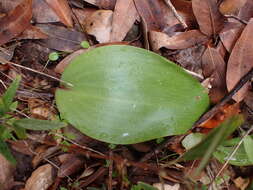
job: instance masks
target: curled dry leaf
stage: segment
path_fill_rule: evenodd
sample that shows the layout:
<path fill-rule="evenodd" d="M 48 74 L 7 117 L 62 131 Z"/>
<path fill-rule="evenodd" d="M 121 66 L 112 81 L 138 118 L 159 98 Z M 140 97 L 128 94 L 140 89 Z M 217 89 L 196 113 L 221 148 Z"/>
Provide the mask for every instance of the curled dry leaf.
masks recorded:
<path fill-rule="evenodd" d="M 155 0 L 157 1 L 149 0 L 134 0 L 135 5 L 140 16 L 144 21 L 147 25 L 148 32 L 150 30 L 164 31 L 163 30 L 167 27 L 172 26 L 179 23 L 179 22 L 176 18 L 172 12 L 164 2 L 163 0 Z"/>
<path fill-rule="evenodd" d="M 23 0 L 21 4 L 19 4 L 16 8 L 11 11 L 4 17 L 0 19 L 0 46 L 8 42 L 13 38 L 14 38 L 24 31 L 30 24 L 30 21 L 32 17 L 32 0 Z"/>
<path fill-rule="evenodd" d="M 253 48 L 252 44 L 253 34 L 253 19 L 250 19 L 249 23 L 248 24 L 243 31 L 240 37 L 236 43 L 229 58 L 227 68 L 227 73 L 226 80 L 227 88 L 230 92 L 233 88 L 243 76 L 253 68 Z M 238 102 L 242 100 L 245 96 L 249 88 L 249 83 L 246 83 L 233 97 L 233 99 L 237 101 Z"/>
<path fill-rule="evenodd" d="M 159 48 L 164 47 L 170 49 L 185 49 L 194 46 L 194 45 L 206 42 L 208 39 L 206 36 L 199 31 L 197 30 L 192 30 L 184 32 L 178 34 L 171 37 L 164 33 L 155 31 L 150 31 L 150 42 L 152 47 L 155 51 L 161 49 Z"/>
<path fill-rule="evenodd" d="M 110 10 L 99 10 L 95 12 L 91 15 L 91 16 L 87 18 L 87 20 L 85 24 L 85 28 L 87 33 L 96 37 L 97 41 L 98 41 L 101 43 L 105 43 L 110 41 L 110 37 L 112 26 L 112 22 L 113 12 Z"/>
<path fill-rule="evenodd" d="M 31 176 L 27 181 L 25 186 L 25 190 L 47 190 L 49 186 L 51 186 L 52 185 L 54 181 L 53 168 L 50 164 L 46 164 L 46 165 L 41 166 L 34 171 Z"/>
<path fill-rule="evenodd" d="M 226 79 L 225 75 L 226 69 L 226 64 L 222 57 L 216 49 L 209 46 L 208 46 L 202 57 L 202 67 L 205 78 L 210 77 L 211 77 L 211 85 L 212 87 L 209 92 L 209 98 L 210 96 L 212 102 L 215 103 L 219 102 L 224 96 L 226 93 Z"/>
<path fill-rule="evenodd" d="M 54 11 L 58 16 L 61 22 L 67 26 L 69 27 L 73 27 L 73 24 L 71 10 L 70 8 L 67 0 L 45 0 L 47 3 Z"/>
<path fill-rule="evenodd" d="M 58 22 L 60 21 L 59 17 L 56 14 L 49 6 L 45 1 L 46 0 L 33 0 L 33 20 L 37 23 L 49 23 Z M 45 13 L 46 11 L 46 15 Z"/>
<path fill-rule="evenodd" d="M 0 153 L 0 184 L 1 190 L 8 190 L 12 188 L 10 187 L 14 184 L 13 183 L 14 168 L 9 161 L 4 158 L 6 157 L 3 157 Z"/>
<path fill-rule="evenodd" d="M 238 10 L 242 7 L 243 7 L 247 0 L 226 0 L 222 1 L 222 2 L 219 7 L 219 11 L 224 15 L 232 14 L 237 13 Z"/>
<path fill-rule="evenodd" d="M 229 22 L 227 23 L 226 23 L 222 31 L 221 31 L 219 35 L 222 42 L 228 52 L 231 53 L 232 50 L 236 42 L 240 36 L 242 31 L 244 27 L 244 25 L 239 23 Z"/>
<path fill-rule="evenodd" d="M 218 5 L 216 0 L 192 0 L 192 5 L 193 11 L 199 25 L 201 32 L 209 36 L 214 35 L 219 33 L 219 31 L 223 28 L 224 20 L 225 22 L 225 17 L 220 13 L 218 9 Z"/>
<path fill-rule="evenodd" d="M 113 15 L 112 26 L 111 38 L 110 40 L 111 42 L 116 41 L 122 41 L 125 37 L 128 32 L 131 28 L 138 16 L 138 14 L 135 6 L 133 0 L 117 0 L 117 1 Z"/>
<path fill-rule="evenodd" d="M 49 48 L 61 51 L 70 52 L 71 52 L 80 48 L 82 47 L 80 45 L 82 41 L 86 40 L 86 38 L 84 34 L 80 32 L 74 31 L 76 30 L 67 29 L 64 27 L 54 25 L 50 24 L 37 24 L 36 27 L 38 27 L 41 31 L 49 36 L 48 39 L 41 40 L 41 41 L 43 44 L 45 46 Z"/>

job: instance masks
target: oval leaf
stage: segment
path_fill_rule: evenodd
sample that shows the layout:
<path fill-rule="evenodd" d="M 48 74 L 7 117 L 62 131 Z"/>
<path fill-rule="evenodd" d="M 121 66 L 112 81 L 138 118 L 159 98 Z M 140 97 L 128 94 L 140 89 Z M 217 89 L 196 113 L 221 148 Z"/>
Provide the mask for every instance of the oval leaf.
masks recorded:
<path fill-rule="evenodd" d="M 56 92 L 56 102 L 63 118 L 67 119 L 74 126 L 87 135 L 99 140 L 116 144 L 128 144 L 141 142 L 170 135 L 182 134 L 186 132 L 207 108 L 209 104 L 208 96 L 197 80 L 193 78 L 176 65 L 160 56 L 146 50 L 130 46 L 118 45 L 111 45 L 93 49 L 77 57 L 65 70 L 62 77 L 63 80 L 73 84 L 72 89 L 58 89 Z"/>
<path fill-rule="evenodd" d="M 27 129 L 36 130 L 47 130 L 58 129 L 66 126 L 66 123 L 57 121 L 42 120 L 32 119 L 19 119 L 21 120 L 16 120 L 13 124 L 14 126 L 23 128 Z"/>

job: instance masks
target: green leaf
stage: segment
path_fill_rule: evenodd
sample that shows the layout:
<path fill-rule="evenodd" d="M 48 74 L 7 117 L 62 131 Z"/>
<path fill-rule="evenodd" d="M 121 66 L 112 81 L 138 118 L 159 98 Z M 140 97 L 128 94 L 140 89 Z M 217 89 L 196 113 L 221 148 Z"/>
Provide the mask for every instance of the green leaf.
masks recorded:
<path fill-rule="evenodd" d="M 70 88 L 61 88 L 56 91 L 56 102 L 62 117 L 85 134 L 96 139 L 110 143 L 117 144 L 128 144 L 141 142 L 171 135 L 176 135 L 185 133 L 203 113 L 209 107 L 209 99 L 205 90 L 198 81 L 184 71 L 180 67 L 157 54 L 151 52 L 146 50 L 130 46 L 117 45 L 98 47 L 76 57 L 72 62 L 65 70 L 61 79 L 74 85 Z"/>
<path fill-rule="evenodd" d="M 16 161 L 12 155 L 6 143 L 0 139 L 0 154 L 1 154 L 8 160 L 13 164 L 15 165 L 16 163 Z"/>
<path fill-rule="evenodd" d="M 253 164 L 253 141 L 252 137 L 248 136 L 246 136 L 243 141 L 244 147 L 245 150 L 248 157 L 252 164 Z"/>
<path fill-rule="evenodd" d="M 192 133 L 188 135 L 183 139 L 182 144 L 184 147 L 184 148 L 188 150 L 192 148 L 196 145 L 200 143 L 205 136 L 204 134 L 200 133 Z"/>
<path fill-rule="evenodd" d="M 202 157 L 203 155 L 207 156 L 208 154 L 209 158 L 212 154 L 223 141 L 225 141 L 228 136 L 236 130 L 236 128 L 240 126 L 243 122 L 243 117 L 240 115 L 236 115 L 224 121 L 221 125 L 214 129 L 198 144 L 181 156 L 178 160 L 184 160 L 184 161 L 197 159 Z"/>
<path fill-rule="evenodd" d="M 12 106 L 13 100 L 15 96 L 17 90 L 21 79 L 21 76 L 18 76 L 11 84 L 7 90 L 5 92 L 2 97 L 1 99 L 0 97 L 0 115 L 2 115 L 7 112 L 10 111 L 10 107 Z"/>
<path fill-rule="evenodd" d="M 55 61 L 59 59 L 59 54 L 57 52 L 53 52 L 49 54 L 49 60 L 51 61 Z"/>
<path fill-rule="evenodd" d="M 35 130 L 47 130 L 58 129 L 66 126 L 66 123 L 57 121 L 40 120 L 34 119 L 21 119 L 13 122 L 13 124 L 14 126 L 19 127 L 26 129 Z"/>

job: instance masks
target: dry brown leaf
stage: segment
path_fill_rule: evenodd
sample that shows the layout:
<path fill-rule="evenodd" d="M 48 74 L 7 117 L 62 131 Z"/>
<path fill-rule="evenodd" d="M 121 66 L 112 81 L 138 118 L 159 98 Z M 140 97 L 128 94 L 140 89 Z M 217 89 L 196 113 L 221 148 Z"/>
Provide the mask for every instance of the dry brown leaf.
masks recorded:
<path fill-rule="evenodd" d="M 15 9 L 11 11 L 4 17 L 0 19 L 0 46 L 8 42 L 12 39 L 19 35 L 21 33 L 30 25 L 30 21 L 32 17 L 32 0 L 25 0 L 20 4 L 15 8 Z"/>
<path fill-rule="evenodd" d="M 154 50 L 156 51 L 163 47 L 170 49 L 185 49 L 193 46 L 207 41 L 209 39 L 198 30 L 191 30 L 189 31 L 180 33 L 171 37 L 164 33 L 155 31 L 150 31 L 150 42 L 153 49 Z"/>
<path fill-rule="evenodd" d="M 227 88 L 230 92 L 233 88 L 243 76 L 253 68 L 253 48 L 252 44 L 253 34 L 253 19 L 250 19 L 249 23 L 248 24 L 243 31 L 240 37 L 236 43 L 229 58 L 228 64 L 227 67 L 227 74 L 226 78 Z M 246 83 L 232 98 L 238 102 L 240 102 L 244 98 L 249 88 L 249 83 Z"/>
<path fill-rule="evenodd" d="M 180 184 L 176 184 L 172 185 L 159 183 L 156 183 L 152 185 L 159 190 L 180 190 Z"/>
<path fill-rule="evenodd" d="M 212 102 L 215 103 L 219 102 L 224 96 L 226 93 L 226 79 L 225 75 L 226 69 L 226 64 L 222 57 L 216 49 L 209 46 L 208 46 L 202 57 L 202 64 L 203 74 L 206 78 L 211 77 L 211 83 L 210 83 L 212 87 L 209 92 L 209 95 Z"/>
<path fill-rule="evenodd" d="M 117 1 L 113 15 L 112 25 L 111 38 L 110 40 L 111 42 L 116 41 L 122 41 L 125 37 L 128 32 L 131 28 L 138 16 L 138 14 L 135 6 L 133 0 L 117 0 Z"/>
<path fill-rule="evenodd" d="M 2 13 L 6 13 L 12 10 L 21 3 L 22 3 L 23 0 L 10 0 L 12 1 L 6 0 L 0 0 L 0 12 Z"/>
<path fill-rule="evenodd" d="M 74 30 L 68 29 L 64 27 L 54 25 L 50 24 L 37 24 L 36 27 L 38 27 L 41 31 L 49 36 L 49 38 L 40 41 L 44 44 L 43 45 L 49 48 L 61 51 L 70 52 L 74 51 L 82 47 L 80 45 L 82 41 L 86 40 L 86 38 L 84 34 L 80 32 L 78 32 Z"/>
<path fill-rule="evenodd" d="M 58 16 L 61 22 L 67 26 L 69 27 L 73 27 L 72 14 L 70 13 L 72 13 L 67 0 L 45 0 L 47 3 L 54 11 Z"/>
<path fill-rule="evenodd" d="M 46 164 L 46 165 L 41 166 L 34 171 L 31 176 L 27 181 L 25 186 L 25 190 L 47 190 L 49 186 L 50 186 L 53 184 L 54 180 L 53 172 L 53 168 L 50 164 Z"/>
<path fill-rule="evenodd" d="M 222 29 L 224 24 L 225 18 L 219 11 L 218 9 L 218 5 L 216 0 L 192 0 L 192 5 L 193 11 L 199 25 L 201 32 L 209 36 L 213 35 L 218 34 L 221 29 Z"/>
<path fill-rule="evenodd" d="M 172 12 L 167 6 L 164 2 L 163 0 L 155 0 L 157 1 L 151 0 L 134 0 L 137 10 L 142 19 L 144 20 L 147 25 L 148 32 L 150 30 L 164 31 L 163 30 L 167 27 L 172 26 L 179 23 L 179 22 L 176 18 Z"/>
<path fill-rule="evenodd" d="M 236 13 L 241 7 L 243 7 L 247 0 L 224 0 L 220 5 L 219 9 L 220 11 L 223 15 Z"/>
<path fill-rule="evenodd" d="M 232 50 L 236 42 L 240 36 L 242 31 L 244 27 L 244 25 L 239 23 L 229 22 L 225 24 L 223 30 L 221 31 L 219 35 L 222 42 L 228 52 L 231 53 Z"/>
<path fill-rule="evenodd" d="M 87 18 L 91 16 L 96 10 L 97 12 L 97 9 L 91 8 L 86 8 L 80 9 L 76 8 L 72 8 L 72 10 L 75 15 L 80 23 L 80 24 L 84 26 Z"/>
<path fill-rule="evenodd" d="M 110 37 L 112 26 L 112 22 L 113 12 L 110 10 L 99 10 L 95 12 L 89 17 L 88 17 L 85 23 L 85 28 L 87 33 L 96 37 L 96 40 L 101 43 L 105 43 L 110 41 Z"/>
<path fill-rule="evenodd" d="M 252 12 L 253 6 L 253 1 L 251 0 L 247 0 L 247 1 L 244 5 L 240 10 L 238 16 L 241 20 L 248 21 L 253 17 L 253 10 Z"/>
<path fill-rule="evenodd" d="M 56 110 L 53 110 L 52 105 L 48 104 L 44 101 L 39 99 L 31 98 L 29 98 L 28 101 L 28 107 L 32 117 L 34 118 L 41 119 L 47 119 L 52 120 L 56 118 L 57 117 L 55 113 L 53 112 Z"/>
<path fill-rule="evenodd" d="M 30 27 L 29 25 L 23 33 L 22 31 L 22 34 L 18 36 L 18 39 L 47 39 L 48 37 L 49 36 L 44 33 L 38 28 L 32 25 L 30 25 Z"/>
<path fill-rule="evenodd" d="M 98 8 L 109 9 L 111 10 L 114 9 L 116 2 L 116 0 L 83 0 L 91 4 L 100 7 Z"/>
<path fill-rule="evenodd" d="M 60 20 L 58 16 L 56 14 L 49 6 L 45 1 L 46 0 L 33 0 L 33 20 L 37 23 L 49 23 L 60 22 Z M 45 13 L 46 11 L 46 15 Z"/>
<path fill-rule="evenodd" d="M 13 183 L 14 168 L 9 161 L 5 159 L 5 157 L 0 154 L 0 184 L 1 190 L 8 190 L 12 188 L 10 187 L 14 184 Z"/>

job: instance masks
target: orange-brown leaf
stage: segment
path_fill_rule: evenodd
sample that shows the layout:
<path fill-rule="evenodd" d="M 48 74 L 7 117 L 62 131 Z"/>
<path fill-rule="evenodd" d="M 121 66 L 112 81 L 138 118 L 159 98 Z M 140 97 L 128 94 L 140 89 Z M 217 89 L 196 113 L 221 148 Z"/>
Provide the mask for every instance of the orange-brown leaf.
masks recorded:
<path fill-rule="evenodd" d="M 111 38 L 110 40 L 111 42 L 116 41 L 122 41 L 126 35 L 127 33 L 131 28 L 138 16 L 138 14 L 135 6 L 133 0 L 117 0 L 115 7 L 115 9 L 113 15 L 112 27 Z"/>
<path fill-rule="evenodd" d="M 180 33 L 171 37 L 170 37 L 166 34 L 161 32 L 151 31 L 150 34 L 150 42 L 153 49 L 156 50 L 161 49 L 159 48 L 164 47 L 170 49 L 183 49 L 188 48 L 200 43 L 207 41 L 207 37 L 198 30 L 191 30 L 189 31 Z"/>
<path fill-rule="evenodd" d="M 11 11 L 4 17 L 0 19 L 0 45 L 2 45 L 8 42 L 12 39 L 19 35 L 21 33 L 30 25 L 30 21 L 32 17 L 32 0 L 25 0 L 20 4 L 19 4 L 15 9 Z"/>
<path fill-rule="evenodd" d="M 47 4 L 53 9 L 58 16 L 62 23 L 69 27 L 73 27 L 73 23 L 71 14 L 71 10 L 70 8 L 67 0 L 46 0 Z"/>
<path fill-rule="evenodd" d="M 217 2 L 216 0 L 192 0 L 192 5 L 193 11 L 199 25 L 201 32 L 209 36 L 216 34 L 218 34 L 221 29 L 223 28 L 225 17 L 219 12 Z"/>
<path fill-rule="evenodd" d="M 253 19 L 250 19 L 249 23 L 248 24 L 243 31 L 239 39 L 236 43 L 229 58 L 228 64 L 227 67 L 227 74 L 226 78 L 227 88 L 230 92 L 233 88 L 243 76 L 253 68 L 253 48 L 252 44 L 253 36 Z M 249 88 L 249 83 L 246 83 L 233 97 L 233 99 L 237 101 L 238 102 L 242 100 L 245 96 Z"/>

